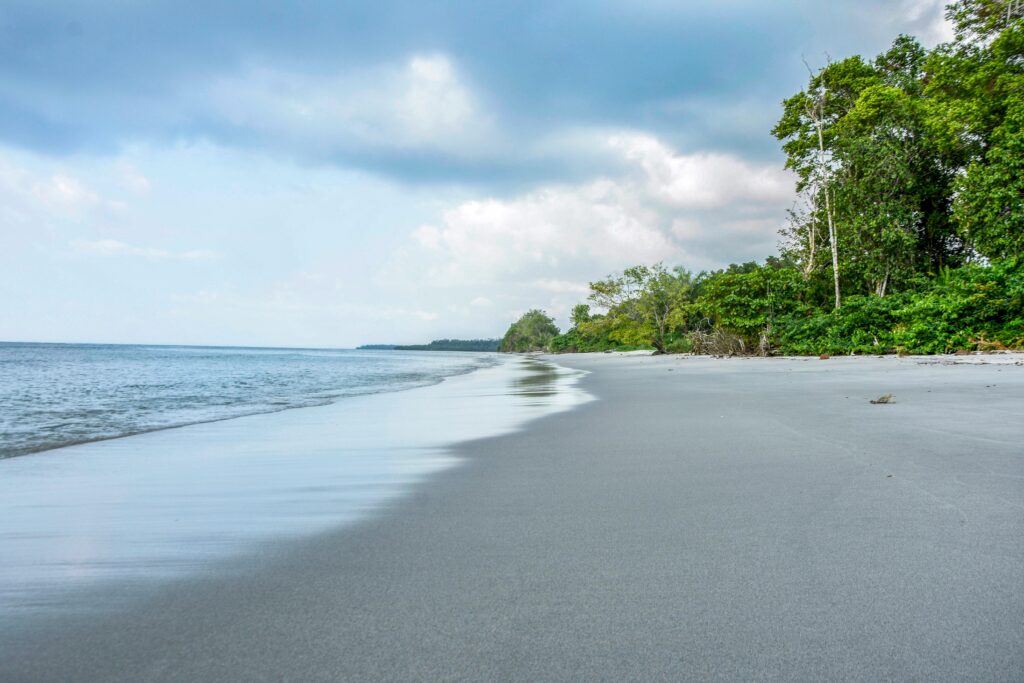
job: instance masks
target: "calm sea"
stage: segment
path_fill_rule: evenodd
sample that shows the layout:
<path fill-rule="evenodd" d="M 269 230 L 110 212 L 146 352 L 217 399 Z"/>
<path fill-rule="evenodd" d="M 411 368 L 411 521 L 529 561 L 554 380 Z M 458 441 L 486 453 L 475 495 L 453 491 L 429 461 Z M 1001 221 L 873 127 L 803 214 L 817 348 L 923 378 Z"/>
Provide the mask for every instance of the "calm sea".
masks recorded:
<path fill-rule="evenodd" d="M 342 397 L 400 390 L 434 384 L 447 377 L 496 364 L 495 354 L 479 353 L 418 352 L 121 345 L 0 343 L 0 459 L 75 444 L 186 425 L 333 402 Z"/>

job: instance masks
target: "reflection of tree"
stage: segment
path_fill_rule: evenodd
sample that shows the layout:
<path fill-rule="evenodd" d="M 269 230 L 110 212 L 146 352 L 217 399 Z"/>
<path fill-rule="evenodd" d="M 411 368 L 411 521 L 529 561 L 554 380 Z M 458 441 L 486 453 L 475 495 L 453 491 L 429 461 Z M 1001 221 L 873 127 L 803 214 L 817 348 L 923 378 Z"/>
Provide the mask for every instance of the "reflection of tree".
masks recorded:
<path fill-rule="evenodd" d="M 517 396 L 536 398 L 551 396 L 557 393 L 557 384 L 558 372 L 550 364 L 537 361 L 525 361 L 522 365 L 524 372 L 513 378 L 511 393 Z"/>

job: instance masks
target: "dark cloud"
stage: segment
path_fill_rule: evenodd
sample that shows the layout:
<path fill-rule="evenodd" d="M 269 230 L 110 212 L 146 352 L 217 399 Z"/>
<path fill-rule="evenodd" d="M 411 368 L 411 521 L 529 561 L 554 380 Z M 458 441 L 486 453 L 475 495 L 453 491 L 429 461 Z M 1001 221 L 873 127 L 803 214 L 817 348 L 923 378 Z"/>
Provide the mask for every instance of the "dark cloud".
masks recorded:
<path fill-rule="evenodd" d="M 717 148 L 766 159 L 777 147 L 768 134 L 780 101 L 806 78 L 799 57 L 882 49 L 906 12 L 903 4 L 881 0 L 837 2 L 542 2 L 538 1 L 439 3 L 399 0 L 373 2 L 226 2 L 222 0 L 159 2 L 28 2 L 8 1 L 0 11 L 0 140 L 50 154 L 76 150 L 109 151 L 129 142 L 204 138 L 225 144 L 260 147 L 310 161 L 356 166 L 407 180 L 454 179 L 503 182 L 574 177 L 588 167 L 579 160 L 519 152 L 529 141 L 572 128 L 635 128 L 649 131 L 684 149 Z M 478 153 L 427 146 L 382 145 L 351 140 L 296 144 L 293 137 L 227 120 L 208 101 L 210 84 L 266 67 L 315 79 L 403 62 L 416 53 L 448 55 L 483 111 L 494 118 L 493 134 L 508 143 Z"/>

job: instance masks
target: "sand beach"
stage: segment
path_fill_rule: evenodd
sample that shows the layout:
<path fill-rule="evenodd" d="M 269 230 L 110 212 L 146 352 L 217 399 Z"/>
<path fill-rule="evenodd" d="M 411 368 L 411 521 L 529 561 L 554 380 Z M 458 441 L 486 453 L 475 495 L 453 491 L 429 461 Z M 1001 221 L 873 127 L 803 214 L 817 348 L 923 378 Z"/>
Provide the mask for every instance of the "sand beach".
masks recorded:
<path fill-rule="evenodd" d="M 958 357 L 790 359 L 583 354 L 539 359 L 585 373 L 577 386 L 595 399 L 531 421 L 500 435 L 463 442 L 447 450 L 459 464 L 433 472 L 359 521 L 298 538 L 265 540 L 216 565 L 118 600 L 116 586 L 95 588 L 88 596 L 94 606 L 110 598 L 118 608 L 54 613 L 2 624 L 0 676 L 4 681 L 509 680 L 1016 680 L 1024 668 L 1024 371 L 1016 355 L 965 363 Z M 868 403 L 886 392 L 894 396 L 890 405 Z"/>

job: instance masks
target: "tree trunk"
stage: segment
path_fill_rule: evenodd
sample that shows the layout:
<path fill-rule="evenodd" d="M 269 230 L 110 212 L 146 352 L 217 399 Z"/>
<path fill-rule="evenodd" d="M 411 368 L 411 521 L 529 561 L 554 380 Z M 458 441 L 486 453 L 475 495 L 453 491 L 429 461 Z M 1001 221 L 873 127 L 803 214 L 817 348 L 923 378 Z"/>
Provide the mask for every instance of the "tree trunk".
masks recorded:
<path fill-rule="evenodd" d="M 880 297 L 884 297 L 887 292 L 887 288 L 890 278 L 890 270 L 887 265 L 883 278 L 877 283 L 875 288 L 876 294 Z"/>
<path fill-rule="evenodd" d="M 841 302 L 837 234 L 834 215 L 834 198 L 830 196 L 830 190 L 826 177 L 826 154 L 823 131 L 823 101 L 824 95 L 820 94 L 813 106 L 806 107 L 806 113 L 813 123 L 817 134 L 819 144 L 817 165 L 818 178 L 820 185 L 819 190 L 824 196 L 830 243 L 834 283 L 835 309 L 840 309 Z"/>
<path fill-rule="evenodd" d="M 841 305 L 837 234 L 834 217 L 834 208 L 830 196 L 830 188 L 823 182 L 822 190 L 825 198 L 826 213 L 829 230 L 834 283 L 835 309 L 840 309 Z M 820 117 L 815 120 L 819 142 L 819 173 L 824 174 L 824 157 L 825 151 L 823 139 L 822 123 Z"/>
<path fill-rule="evenodd" d="M 825 190 L 826 200 L 826 210 L 828 218 L 830 237 L 832 263 L 834 279 L 834 293 L 835 301 L 834 306 L 837 310 L 841 308 L 840 280 L 839 273 L 838 250 L 836 228 L 832 211 L 828 190 Z"/>

